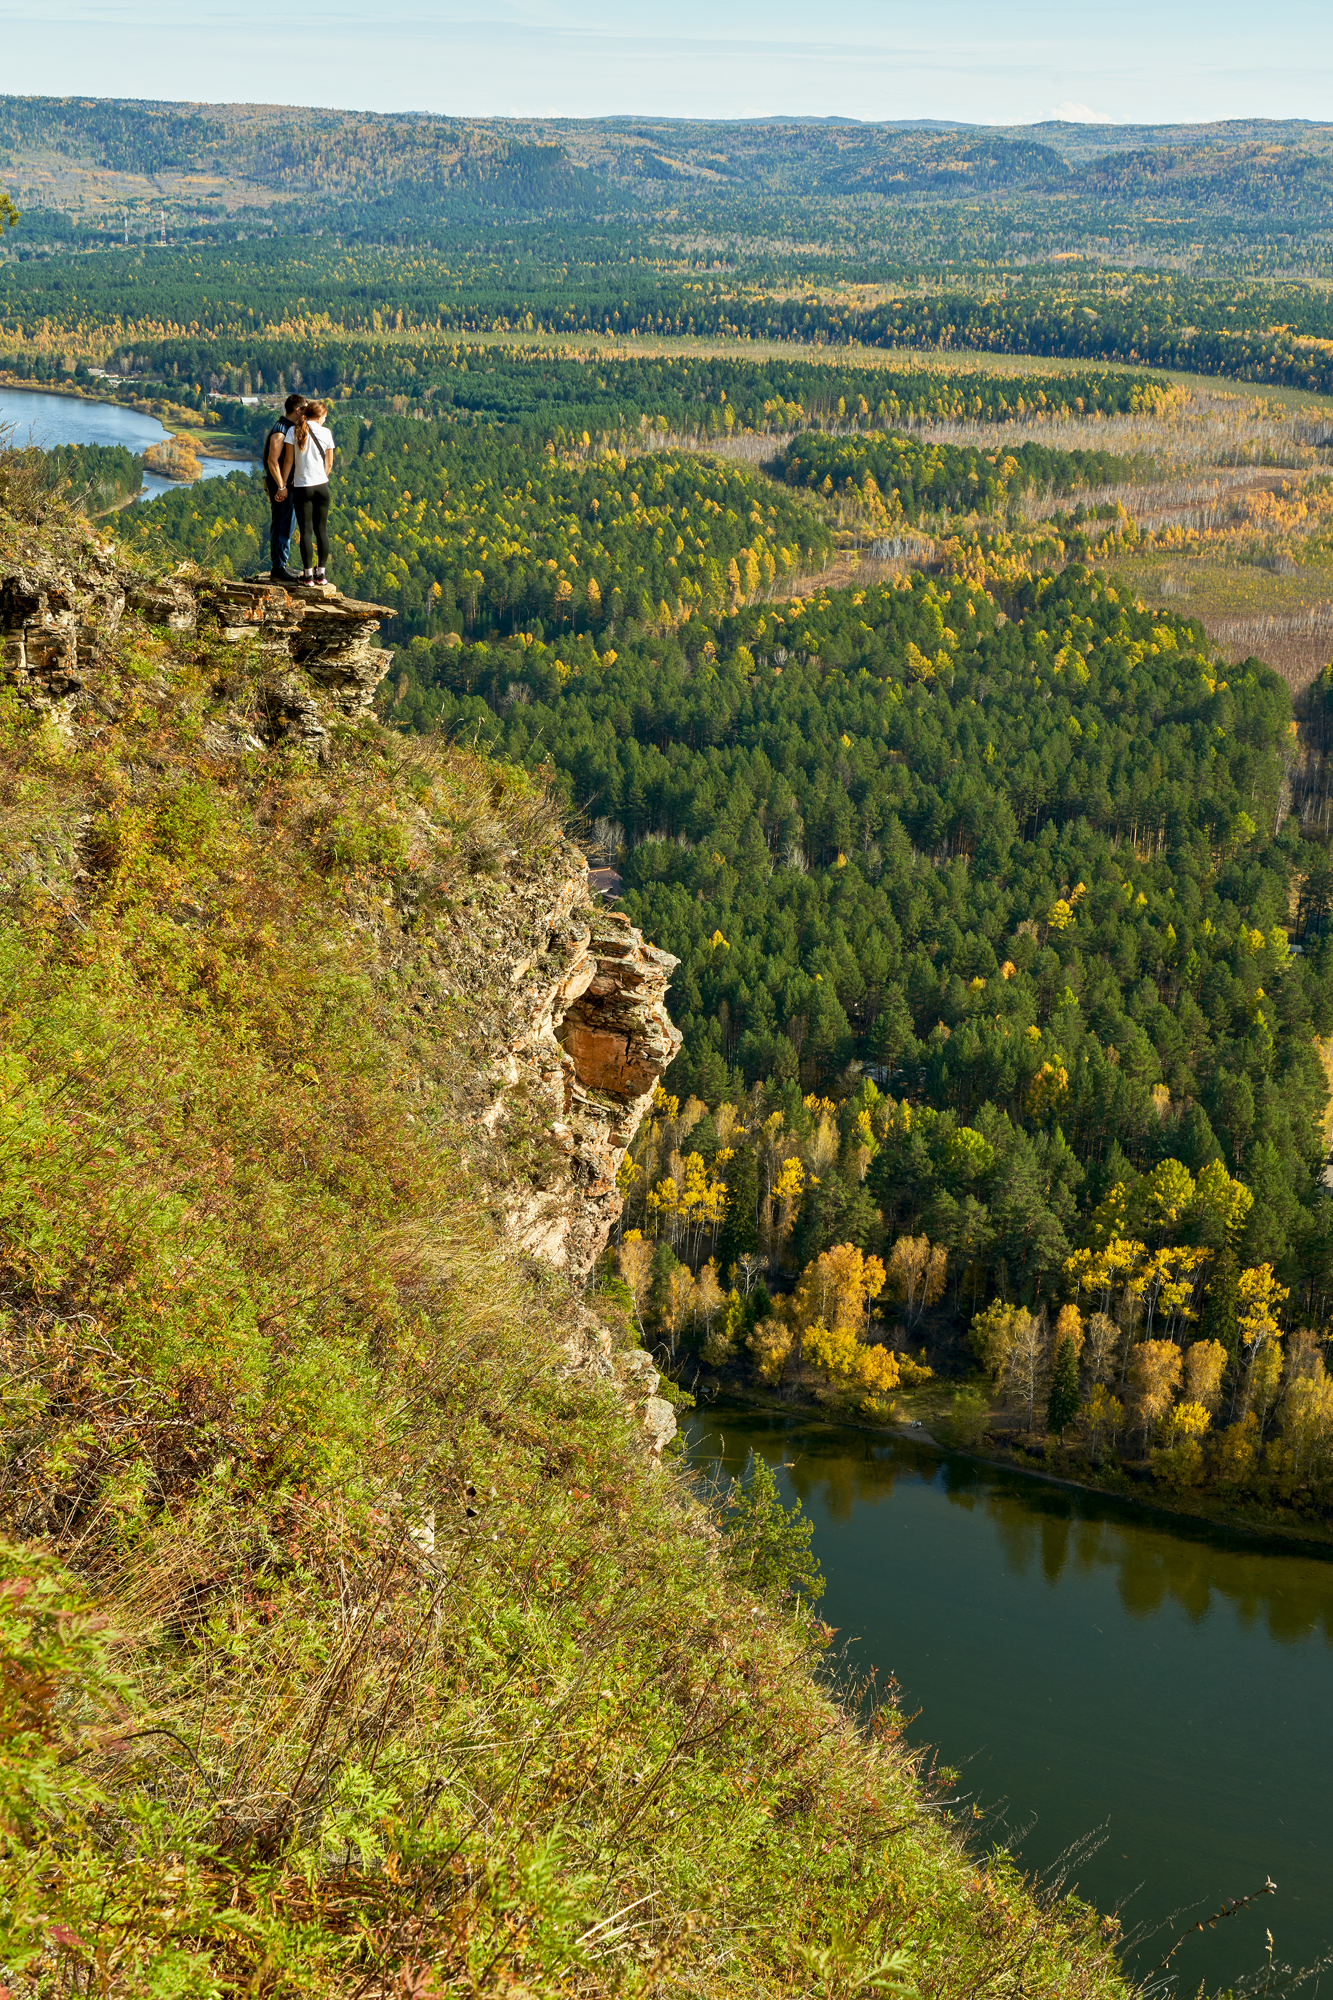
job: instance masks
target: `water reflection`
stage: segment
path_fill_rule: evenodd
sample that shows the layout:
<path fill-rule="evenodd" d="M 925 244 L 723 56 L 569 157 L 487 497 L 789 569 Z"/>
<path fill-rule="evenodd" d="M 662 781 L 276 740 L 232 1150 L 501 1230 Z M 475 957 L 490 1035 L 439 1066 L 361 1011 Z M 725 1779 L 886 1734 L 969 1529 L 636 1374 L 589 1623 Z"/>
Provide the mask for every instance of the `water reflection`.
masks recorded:
<path fill-rule="evenodd" d="M 952 1507 L 979 1513 L 989 1523 L 1006 1569 L 1018 1578 L 1037 1573 L 1055 1590 L 1071 1563 L 1078 1574 L 1113 1571 L 1121 1607 L 1134 1620 L 1150 1619 L 1172 1602 L 1196 1624 L 1210 1618 L 1218 1601 L 1227 1602 L 1247 1627 L 1262 1619 L 1270 1638 L 1286 1647 L 1320 1634 L 1326 1646 L 1333 1646 L 1333 1562 L 1180 1519 L 1167 1526 L 1160 1515 L 1133 1506 L 1059 1488 L 898 1439 L 884 1440 L 800 1420 L 754 1418 L 749 1414 L 723 1434 L 697 1419 L 694 1462 L 705 1475 L 724 1481 L 741 1471 L 751 1446 L 776 1467 L 786 1467 L 792 1487 L 808 1510 L 815 1502 L 832 1523 L 848 1524 L 859 1506 L 878 1506 L 891 1499 L 899 1481 L 941 1490 Z"/>
<path fill-rule="evenodd" d="M 1192 1938 L 1179 1963 L 1182 1992 L 1221 1987 L 1256 1969 L 1270 1922 L 1279 1962 L 1309 1963 L 1333 1941 L 1327 1873 L 1333 1846 L 1333 1735 L 1322 1727 L 1333 1642 L 1333 1562 L 938 1453 L 908 1440 L 886 1440 L 812 1421 L 712 1411 L 691 1419 L 693 1461 L 718 1484 L 740 1472 L 752 1446 L 774 1465 L 786 1496 L 799 1495 L 815 1524 L 814 1548 L 829 1584 L 821 1606 L 856 1672 L 896 1676 L 915 1739 L 934 1745 L 987 1815 L 999 1810 L 1023 1865 L 1042 1872 L 1076 1849 L 1081 1891 L 1105 1910 L 1122 1907 L 1149 1935 L 1128 1951 L 1131 1967 L 1147 1972 L 1183 1926 L 1271 1874 L 1281 1890 L 1249 1933 L 1241 1921 Z M 1100 1853 L 1082 1843 L 1100 1826 L 1110 1830 Z"/>

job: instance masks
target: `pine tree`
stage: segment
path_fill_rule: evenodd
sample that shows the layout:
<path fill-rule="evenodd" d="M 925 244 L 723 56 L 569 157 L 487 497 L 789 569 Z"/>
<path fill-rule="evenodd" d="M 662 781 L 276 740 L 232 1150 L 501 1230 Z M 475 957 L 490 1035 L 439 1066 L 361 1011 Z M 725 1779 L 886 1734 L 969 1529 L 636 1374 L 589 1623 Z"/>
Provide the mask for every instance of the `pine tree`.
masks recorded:
<path fill-rule="evenodd" d="M 722 1168 L 727 1188 L 726 1211 L 718 1243 L 717 1260 L 719 1270 L 725 1275 L 745 1251 L 756 1251 L 758 1243 L 756 1220 L 758 1193 L 757 1161 L 753 1149 L 742 1145 Z"/>
<path fill-rule="evenodd" d="M 1234 1251 L 1228 1243 L 1218 1254 L 1205 1293 L 1200 1332 L 1202 1337 L 1219 1342 L 1227 1352 L 1229 1361 L 1234 1362 L 1239 1344 L 1238 1322 L 1240 1265 Z"/>
<path fill-rule="evenodd" d="M 744 1586 L 779 1601 L 791 1599 L 813 1603 L 826 1587 L 821 1567 L 810 1546 L 815 1524 L 803 1512 L 799 1498 L 789 1510 L 783 1507 L 774 1473 L 765 1460 L 752 1451 L 744 1478 L 733 1482 L 727 1500 L 724 1521 L 728 1567 Z"/>
<path fill-rule="evenodd" d="M 1064 1430 L 1077 1414 L 1080 1406 L 1078 1387 L 1078 1362 L 1074 1341 L 1067 1335 L 1058 1344 L 1047 1408 L 1047 1431 L 1063 1438 Z"/>

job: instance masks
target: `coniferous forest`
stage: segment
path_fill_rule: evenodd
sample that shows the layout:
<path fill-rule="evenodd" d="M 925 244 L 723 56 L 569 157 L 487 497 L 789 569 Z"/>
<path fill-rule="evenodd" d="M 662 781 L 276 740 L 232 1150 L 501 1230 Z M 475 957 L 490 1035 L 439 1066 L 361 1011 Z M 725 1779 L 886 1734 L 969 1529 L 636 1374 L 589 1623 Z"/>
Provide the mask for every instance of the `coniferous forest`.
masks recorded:
<path fill-rule="evenodd" d="M 499 120 L 6 96 L 0 113 L 0 628 L 0 2000 L 434 2000 L 434 1996 L 1123 2000 L 1131 1993 L 1307 1994 L 1330 1960 L 1315 1821 L 1327 1800 L 1317 1713 L 1333 1504 L 1333 126 L 1247 119 L 1214 126 L 897 127 L 826 121 Z M 281 575 L 258 453 L 287 397 L 328 406 L 333 601 Z M 119 443 L 41 446 L 22 424 L 92 403 Z"/>
<path fill-rule="evenodd" d="M 12 379 L 131 399 L 196 439 L 254 453 L 280 395 L 325 397 L 337 442 L 333 574 L 348 592 L 394 608 L 383 716 L 402 733 L 465 740 L 546 777 L 629 917 L 681 961 L 670 1004 L 686 1039 L 628 1172 L 611 1284 L 629 1285 L 644 1327 L 679 1372 L 856 1402 L 887 1418 L 912 1369 L 938 1420 L 975 1433 L 978 1408 L 1030 1441 L 1074 1398 L 1056 1432 L 1097 1463 L 1137 1463 L 1178 1488 L 1214 1479 L 1270 1503 L 1321 1506 L 1333 1459 L 1320 1346 L 1333 1320 L 1333 1220 L 1323 1192 L 1333 1000 L 1321 595 L 1333 538 L 1327 362 L 1327 172 L 1320 132 L 1144 133 L 1099 154 L 1094 136 L 717 130 L 747 182 L 685 180 L 700 133 L 609 129 L 596 165 L 582 135 L 392 120 L 274 140 L 258 113 L 174 114 L 136 128 L 95 107 L 8 100 L 2 134 L 17 170 L 37 140 L 94 148 L 108 189 L 143 173 L 250 171 L 242 206 L 159 201 L 160 241 L 108 242 L 92 176 L 76 213 L 26 212 L 0 267 L 0 358 Z M 269 564 L 267 499 L 246 469 L 120 512 L 115 533 L 138 556 L 243 574 Z M 829 1320 L 797 1303 L 822 1259 L 858 1257 L 862 1270 Z M 811 248 L 776 251 L 786 213 L 800 213 Z M 834 1366 L 814 1325 L 856 1340 Z"/>

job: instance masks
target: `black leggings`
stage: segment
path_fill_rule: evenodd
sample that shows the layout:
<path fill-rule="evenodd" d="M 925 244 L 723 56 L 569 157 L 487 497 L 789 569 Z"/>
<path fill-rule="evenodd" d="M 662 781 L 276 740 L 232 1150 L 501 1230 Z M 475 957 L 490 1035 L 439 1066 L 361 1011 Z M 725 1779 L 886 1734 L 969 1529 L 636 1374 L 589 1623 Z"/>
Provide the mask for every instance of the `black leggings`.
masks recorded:
<path fill-rule="evenodd" d="M 299 523 L 301 560 L 305 570 L 314 567 L 314 550 L 318 549 L 318 567 L 327 566 L 329 551 L 328 521 L 330 490 L 326 484 L 314 487 L 295 487 L 291 489 Z"/>

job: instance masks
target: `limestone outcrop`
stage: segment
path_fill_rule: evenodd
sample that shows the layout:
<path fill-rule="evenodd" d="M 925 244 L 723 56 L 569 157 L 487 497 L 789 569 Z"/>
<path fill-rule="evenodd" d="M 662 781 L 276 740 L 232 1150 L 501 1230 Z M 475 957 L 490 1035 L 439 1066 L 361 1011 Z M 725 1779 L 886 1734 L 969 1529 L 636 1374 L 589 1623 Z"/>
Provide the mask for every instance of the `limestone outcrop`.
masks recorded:
<path fill-rule="evenodd" d="M 22 702 L 47 714 L 59 726 L 67 725 L 87 688 L 102 647 L 114 638 L 126 609 L 173 632 L 212 631 L 225 641 L 256 636 L 268 668 L 260 691 L 268 740 L 294 735 L 317 746 L 328 736 L 328 710 L 352 720 L 369 712 L 376 689 L 393 657 L 375 642 L 382 619 L 393 616 L 392 608 L 345 598 L 333 586 L 289 587 L 263 580 L 207 580 L 187 568 L 168 578 L 149 578 L 118 561 L 109 547 L 89 531 L 75 567 L 56 562 L 37 540 L 0 551 L 0 682 L 14 686 Z"/>
<path fill-rule="evenodd" d="M 518 974 L 535 1003 L 530 1024 L 513 1037 L 498 1070 L 506 1090 L 526 1074 L 530 1087 L 550 1104 L 552 1136 L 564 1167 L 506 1205 L 510 1227 L 523 1246 L 581 1279 L 589 1274 L 623 1205 L 617 1185 L 617 1173 L 658 1081 L 682 1042 L 666 1010 L 666 989 L 678 960 L 646 943 L 625 915 L 591 904 L 584 865 L 573 874 L 577 902 L 551 924 L 546 949 Z M 488 1114 L 492 1131 L 506 1116 L 503 1089 Z"/>
<path fill-rule="evenodd" d="M 622 1208 L 617 1173 L 660 1078 L 682 1043 L 665 1004 L 676 963 L 593 891 L 585 858 L 575 845 L 546 829 L 532 854 L 515 847 L 471 854 L 441 841 L 424 816 L 413 832 L 413 854 L 390 896 L 350 920 L 375 933 L 383 970 L 407 981 L 415 1011 L 428 1020 L 442 1002 L 441 1032 L 462 1040 L 470 1066 L 459 1107 L 478 1136 L 471 1167 L 479 1194 L 521 1246 L 581 1284 L 591 1274 Z M 321 756 L 338 721 L 365 717 L 393 655 L 375 643 L 387 607 L 346 599 L 333 588 L 293 589 L 267 580 L 208 579 L 187 568 L 157 579 L 132 569 L 90 530 L 62 563 L 37 538 L 0 551 L 0 682 L 66 732 L 109 700 L 99 668 L 128 613 L 175 634 L 256 641 L 261 674 L 246 676 L 247 705 L 209 724 L 208 747 L 213 754 L 242 754 L 293 737 Z M 585 1312 L 586 1327 L 572 1337 L 569 1367 L 614 1377 L 638 1410 L 655 1451 L 674 1433 L 675 1417 L 646 1355 L 612 1355 L 601 1324 Z"/>
<path fill-rule="evenodd" d="M 104 546 L 90 536 L 86 553 L 77 570 L 56 563 L 39 544 L 0 549 L 0 682 L 15 687 L 21 701 L 62 721 L 67 719 L 85 685 L 103 643 L 114 636 L 126 605 L 126 587 L 117 565 Z"/>

